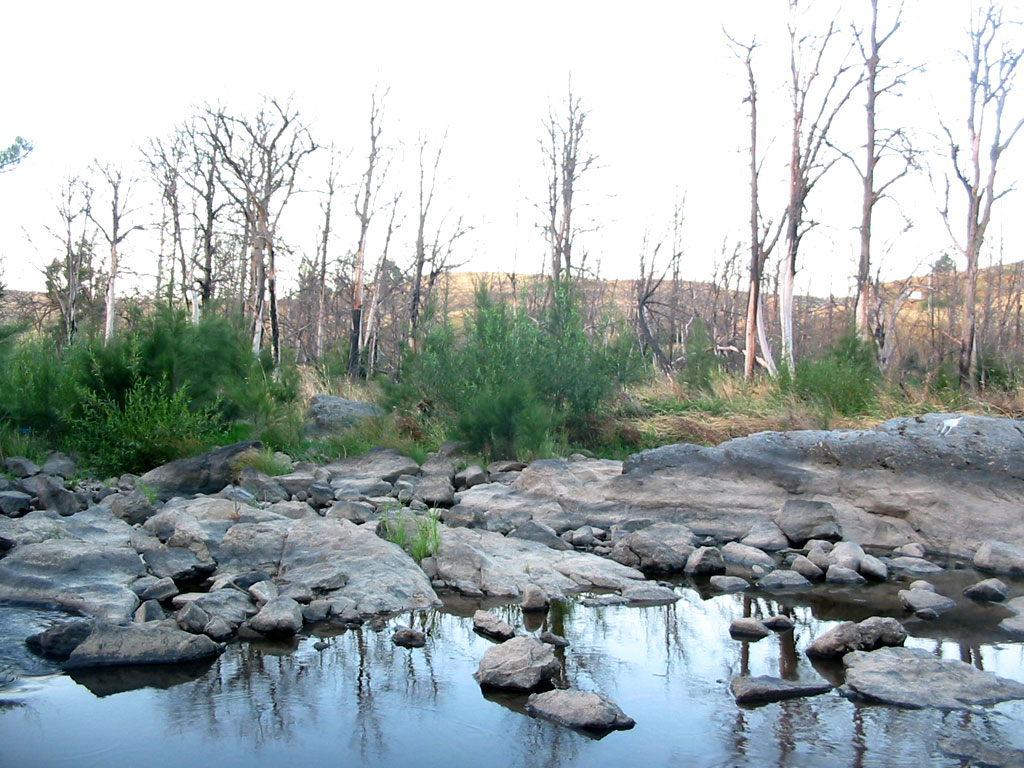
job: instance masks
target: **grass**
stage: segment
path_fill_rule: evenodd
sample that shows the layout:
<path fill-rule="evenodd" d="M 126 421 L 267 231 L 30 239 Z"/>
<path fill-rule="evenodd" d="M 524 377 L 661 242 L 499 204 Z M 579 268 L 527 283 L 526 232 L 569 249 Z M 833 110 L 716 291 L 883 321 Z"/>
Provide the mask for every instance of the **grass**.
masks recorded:
<path fill-rule="evenodd" d="M 264 448 L 260 451 L 250 450 L 237 457 L 234 462 L 234 468 L 237 473 L 246 468 L 250 468 L 269 476 L 279 476 L 289 474 L 292 470 L 291 463 L 277 456 L 275 452 L 269 448 Z"/>
<path fill-rule="evenodd" d="M 384 538 L 405 550 L 417 563 L 436 554 L 439 544 L 439 518 L 436 512 L 432 510 L 421 516 L 414 516 L 410 522 L 405 515 L 406 507 L 394 506 L 382 512 L 382 521 Z"/>

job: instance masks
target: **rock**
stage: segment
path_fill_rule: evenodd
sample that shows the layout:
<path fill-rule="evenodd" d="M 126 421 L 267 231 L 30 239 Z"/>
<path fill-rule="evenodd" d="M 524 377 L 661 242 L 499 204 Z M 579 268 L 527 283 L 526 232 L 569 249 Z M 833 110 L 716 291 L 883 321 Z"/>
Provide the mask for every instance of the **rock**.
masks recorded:
<path fill-rule="evenodd" d="M 626 586 L 621 593 L 621 597 L 630 605 L 662 605 L 675 603 L 681 598 L 674 590 L 668 587 L 648 582 L 643 582 L 638 584 Z"/>
<path fill-rule="evenodd" d="M 230 624 L 220 617 L 214 617 L 203 627 L 203 634 L 210 638 L 216 642 L 225 642 L 231 638 L 236 632 L 236 627 Z"/>
<path fill-rule="evenodd" d="M 568 647 L 569 643 L 566 639 L 547 630 L 540 632 L 538 638 L 544 643 L 557 647 Z"/>
<path fill-rule="evenodd" d="M 220 618 L 233 628 L 236 628 L 249 618 L 257 613 L 257 607 L 247 594 L 235 589 L 223 589 L 198 595 L 193 602 L 213 618 Z"/>
<path fill-rule="evenodd" d="M 963 594 L 972 599 L 982 601 L 997 602 L 1001 602 L 1007 599 L 1009 593 L 1007 585 L 997 578 L 986 579 L 964 589 Z"/>
<path fill-rule="evenodd" d="M 905 608 L 917 614 L 926 613 L 922 618 L 929 618 L 940 613 L 954 609 L 956 605 L 954 601 L 932 591 L 921 589 L 912 589 L 908 590 L 899 590 L 898 597 Z"/>
<path fill-rule="evenodd" d="M 509 640 L 515 636 L 515 631 L 508 623 L 501 619 L 496 615 L 487 611 L 479 610 L 474 613 L 473 620 L 473 627 L 475 631 L 485 636 L 501 641 Z"/>
<path fill-rule="evenodd" d="M 329 484 L 321 483 L 313 483 L 308 490 L 308 500 L 311 505 L 317 509 L 322 509 L 331 505 L 335 502 L 334 490 Z"/>
<path fill-rule="evenodd" d="M 289 501 L 291 500 L 272 503 L 265 509 L 269 512 L 284 517 L 295 520 L 316 515 L 316 511 L 307 503 L 302 501 Z"/>
<path fill-rule="evenodd" d="M 501 644 L 488 649 L 481 660 L 474 678 L 482 687 L 521 690 L 532 690 L 548 682 L 558 671 L 560 666 L 550 647 L 529 636 L 513 638 Z"/>
<path fill-rule="evenodd" d="M 42 466 L 41 471 L 44 474 L 55 476 L 68 480 L 74 477 L 77 470 L 74 462 L 66 454 L 59 452 L 52 452 Z"/>
<path fill-rule="evenodd" d="M 33 653 L 55 661 L 65 661 L 76 647 L 82 643 L 92 632 L 94 625 L 92 621 L 80 619 L 74 619 L 69 621 L 59 623 L 42 632 L 29 636 L 25 641 L 26 645 Z"/>
<path fill-rule="evenodd" d="M 392 642 L 396 645 L 402 647 L 413 648 L 424 647 L 426 643 L 426 637 L 424 633 L 418 630 L 402 626 L 397 626 L 392 636 Z"/>
<path fill-rule="evenodd" d="M 253 599 L 260 606 L 279 596 L 279 591 L 276 584 L 268 580 L 264 580 L 248 586 L 247 592 Z"/>
<path fill-rule="evenodd" d="M 859 570 L 860 574 L 870 581 L 883 582 L 888 579 L 888 569 L 884 563 L 879 559 L 869 554 L 865 554 L 861 561 Z"/>
<path fill-rule="evenodd" d="M 592 526 L 585 525 L 562 535 L 576 548 L 588 549 L 593 547 L 596 541 Z"/>
<path fill-rule="evenodd" d="M 806 558 L 809 562 L 819 569 L 821 575 L 817 578 L 823 579 L 825 573 L 832 564 L 829 559 L 826 551 L 820 548 L 813 548 L 808 550 Z"/>
<path fill-rule="evenodd" d="M 440 531 L 440 541 L 436 556 L 438 578 L 452 588 L 467 594 L 520 598 L 527 584 L 536 584 L 552 599 L 563 597 L 568 594 L 591 589 L 619 590 L 644 578 L 641 572 L 612 561 L 587 553 L 554 550 L 536 542 L 506 537 L 486 531 L 464 528 L 449 528 L 444 525 Z"/>
<path fill-rule="evenodd" d="M 724 574 L 726 570 L 724 559 L 720 550 L 714 547 L 704 546 L 698 548 L 689 556 L 684 570 L 688 574 L 695 576 L 709 576 L 717 574 Z"/>
<path fill-rule="evenodd" d="M 757 580 L 756 585 L 759 589 L 766 590 L 798 589 L 810 588 L 811 584 L 807 579 L 797 572 L 790 570 L 776 570 Z"/>
<path fill-rule="evenodd" d="M 249 620 L 249 626 L 253 629 L 264 634 L 281 635 L 293 635 L 302 628 L 303 620 L 301 608 L 296 601 L 288 597 L 277 597 L 267 602 L 254 617 Z"/>
<path fill-rule="evenodd" d="M 572 545 L 559 537 L 551 527 L 535 521 L 529 520 L 509 533 L 508 536 L 537 542 L 556 550 L 572 550 Z"/>
<path fill-rule="evenodd" d="M 178 583 L 193 583 L 202 581 L 216 569 L 217 563 L 208 556 L 201 561 L 191 550 L 180 547 L 170 547 L 162 545 L 158 548 L 144 552 L 142 558 L 150 572 L 159 578 L 169 578 Z"/>
<path fill-rule="evenodd" d="M 132 619 L 136 623 L 144 623 L 152 621 L 159 621 L 165 619 L 165 614 L 163 609 L 158 601 L 154 599 L 148 599 L 143 602 L 135 612 Z"/>
<path fill-rule="evenodd" d="M 74 515 L 87 507 L 87 502 L 74 493 L 64 488 L 61 480 L 47 475 L 37 474 L 22 480 L 22 488 L 37 497 L 36 508 L 50 510 L 66 517 Z"/>
<path fill-rule="evenodd" d="M 370 478 L 392 483 L 402 475 L 420 475 L 420 467 L 413 459 L 403 456 L 395 449 L 376 448 L 359 456 L 340 459 L 324 466 L 333 479 L 356 478 Z"/>
<path fill-rule="evenodd" d="M 478 465 L 470 465 L 455 475 L 454 482 L 456 489 L 467 489 L 487 482 L 487 476 L 485 471 Z"/>
<path fill-rule="evenodd" d="M 32 497 L 24 492 L 9 490 L 7 491 L 0 491 L 0 513 L 12 518 L 19 517 L 23 515 L 32 509 L 31 501 Z"/>
<path fill-rule="evenodd" d="M 674 548 L 654 531 L 645 529 L 630 534 L 614 544 L 609 557 L 617 562 L 640 570 L 646 574 L 655 573 L 671 573 L 684 571 L 688 557 L 692 551 L 692 546 L 687 550 Z"/>
<path fill-rule="evenodd" d="M 332 607 L 330 601 L 323 599 L 316 599 L 309 602 L 309 604 L 300 606 L 304 623 L 309 624 L 315 624 L 326 620 L 329 616 Z"/>
<path fill-rule="evenodd" d="M 169 599 L 179 594 L 179 590 L 173 579 L 169 577 L 164 577 L 155 580 L 139 593 L 140 600 L 153 600 L 160 601 Z"/>
<path fill-rule="evenodd" d="M 748 617 L 742 617 L 733 620 L 730 625 L 729 630 L 730 635 L 735 639 L 756 641 L 770 635 L 771 631 L 760 621 L 754 618 Z"/>
<path fill-rule="evenodd" d="M 880 702 L 913 709 L 932 708 L 946 711 L 972 709 L 978 706 L 989 706 L 1004 701 L 1024 698 L 1024 684 L 978 670 L 971 665 L 958 660 L 937 658 L 926 650 L 913 648 L 885 648 L 871 652 L 854 652 L 843 658 L 846 669 L 846 684 L 839 689 L 844 696 Z"/>
<path fill-rule="evenodd" d="M 710 578 L 710 587 L 718 592 L 727 593 L 742 591 L 749 587 L 749 583 L 743 578 L 733 576 L 715 575 Z"/>
<path fill-rule="evenodd" d="M 546 611 L 550 605 L 550 601 L 546 593 L 538 586 L 534 584 L 527 584 L 524 588 L 523 595 L 521 603 L 523 612 L 539 612 Z"/>
<path fill-rule="evenodd" d="M 151 470 L 143 475 L 138 481 L 153 492 L 158 499 L 167 500 L 174 496 L 191 496 L 197 494 L 214 494 L 230 484 L 236 475 L 235 464 L 239 457 L 248 452 L 261 450 L 262 445 L 259 441 L 238 443 L 218 448 L 198 456 L 176 460 Z"/>
<path fill-rule="evenodd" d="M 273 504 L 289 500 L 291 495 L 273 477 L 249 467 L 245 467 L 239 470 L 237 482 L 238 486 L 247 492 L 258 502 Z"/>
<path fill-rule="evenodd" d="M 767 570 L 773 570 L 776 566 L 775 560 L 769 555 L 758 549 L 735 542 L 729 542 L 720 550 L 725 561 L 747 567 L 760 566 Z"/>
<path fill-rule="evenodd" d="M 512 472 L 520 472 L 528 467 L 525 463 L 512 460 L 503 460 L 490 463 L 486 468 L 489 475 Z"/>
<path fill-rule="evenodd" d="M 958 758 L 966 765 L 986 767 L 991 766 L 998 766 L 1002 768 L 1024 768 L 1024 750 L 1004 748 L 977 739 L 964 737 L 940 738 L 938 744 L 940 750 L 947 756 Z"/>
<path fill-rule="evenodd" d="M 306 434 L 312 436 L 328 435 L 341 432 L 367 419 L 377 418 L 384 413 L 377 405 L 324 394 L 314 394 L 311 399 L 307 415 L 308 422 L 305 427 Z"/>
<path fill-rule="evenodd" d="M 857 572 L 866 553 L 858 543 L 850 541 L 841 541 L 834 545 L 831 551 L 827 553 L 827 560 L 832 565 L 838 565 L 853 571 Z"/>
<path fill-rule="evenodd" d="M 235 524 L 228 528 L 222 539 L 218 548 L 219 571 L 223 573 L 232 573 L 242 569 L 254 569 L 269 574 L 277 574 L 290 523 L 284 520 L 271 520 L 264 522 Z"/>
<path fill-rule="evenodd" d="M 984 542 L 978 549 L 973 558 L 973 565 L 978 570 L 994 573 L 1015 576 L 1024 576 L 1024 550 L 1000 540 L 991 539 Z"/>
<path fill-rule="evenodd" d="M 795 571 L 809 580 L 818 581 L 825 579 L 825 572 L 820 568 L 807 557 L 798 554 L 793 560 L 790 566 L 791 570 Z"/>
<path fill-rule="evenodd" d="M 916 575 L 921 575 L 941 572 L 943 568 L 926 560 L 920 558 L 904 556 L 889 559 L 888 567 L 893 569 Z"/>
<path fill-rule="evenodd" d="M 762 550 L 775 552 L 789 547 L 789 541 L 781 529 L 772 521 L 762 521 L 755 524 L 747 534 L 740 540 L 741 544 Z"/>
<path fill-rule="evenodd" d="M 564 689 L 529 695 L 526 704 L 526 711 L 565 726 L 592 731 L 604 732 L 634 728 L 635 721 L 624 714 L 620 708 L 609 698 L 600 694 L 572 689 Z"/>
<path fill-rule="evenodd" d="M 128 546 L 111 546 L 100 537 L 95 543 L 72 538 L 20 544 L 0 561 L 0 599 L 35 604 L 56 604 L 66 609 L 112 621 L 130 622 L 140 598 L 128 587 L 145 571 L 137 553 Z"/>
<path fill-rule="evenodd" d="M 156 509 L 146 496 L 140 490 L 134 490 L 126 494 L 117 494 L 111 497 L 110 508 L 115 517 L 123 520 L 130 525 L 140 525 L 157 513 Z"/>
<path fill-rule="evenodd" d="M 123 665 L 177 663 L 211 657 L 221 651 L 220 647 L 207 636 L 191 634 L 176 628 L 161 625 L 139 624 L 118 625 L 98 624 L 87 638 L 72 651 L 65 665 L 65 669 L 79 669 L 91 667 Z"/>
<path fill-rule="evenodd" d="M 292 496 L 302 493 L 308 494 L 310 489 L 314 482 L 314 477 L 311 471 L 294 471 L 288 474 L 275 476 L 274 481 L 284 489 L 286 493 Z"/>
<path fill-rule="evenodd" d="M 362 524 L 376 518 L 376 510 L 370 505 L 365 503 L 342 500 L 338 500 L 329 509 L 324 516 L 331 519 L 346 519 L 356 524 Z"/>
<path fill-rule="evenodd" d="M 867 580 L 856 571 L 839 565 L 831 565 L 826 573 L 825 578 L 826 582 L 831 583 L 847 584 L 864 583 Z"/>
<path fill-rule="evenodd" d="M 893 556 L 906 556 L 920 558 L 924 559 L 926 552 L 925 548 L 919 543 L 913 542 L 893 548 Z"/>
<path fill-rule="evenodd" d="M 182 630 L 195 634 L 202 634 L 205 627 L 211 618 L 205 611 L 193 602 L 190 602 L 178 610 L 175 616 L 175 621 Z"/>
<path fill-rule="evenodd" d="M 17 456 L 5 458 L 4 463 L 5 470 L 17 478 L 27 478 L 38 474 L 43 470 L 34 462 L 25 457 Z"/>
<path fill-rule="evenodd" d="M 839 541 L 842 537 L 842 530 L 835 507 L 830 502 L 801 499 L 788 499 L 777 512 L 772 515 L 772 519 L 792 544 L 797 547 L 803 547 L 808 540 L 815 539 L 831 541 Z"/>
<path fill-rule="evenodd" d="M 832 685 L 826 682 L 808 682 L 782 679 L 765 675 L 753 677 L 740 677 L 733 680 L 730 687 L 737 704 L 757 704 L 818 695 L 832 691 Z"/>
<path fill-rule="evenodd" d="M 934 585 L 927 581 L 923 580 L 915 580 L 909 585 L 909 589 L 914 590 L 916 589 L 925 590 L 932 592 L 936 592 Z"/>
<path fill-rule="evenodd" d="M 762 620 L 763 625 L 774 632 L 784 632 L 794 629 L 795 623 L 790 617 L 783 615 L 773 615 Z"/>
<path fill-rule="evenodd" d="M 854 651 L 871 651 L 881 647 L 902 646 L 908 635 L 899 622 L 893 618 L 871 617 L 859 623 L 851 622 L 842 622 L 815 639 L 805 651 L 808 656 L 819 658 L 836 659 Z"/>
<path fill-rule="evenodd" d="M 416 486 L 415 497 L 431 507 L 450 508 L 454 503 L 454 489 L 451 481 L 446 475 L 430 475 L 422 478 Z"/>

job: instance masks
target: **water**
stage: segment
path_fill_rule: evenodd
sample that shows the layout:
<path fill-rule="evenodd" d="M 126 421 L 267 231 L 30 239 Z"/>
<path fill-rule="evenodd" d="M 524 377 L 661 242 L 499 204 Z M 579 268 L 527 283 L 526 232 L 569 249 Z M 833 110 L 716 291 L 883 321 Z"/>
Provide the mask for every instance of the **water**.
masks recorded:
<path fill-rule="evenodd" d="M 1007 703 L 981 713 L 941 713 L 850 702 L 836 693 L 751 708 L 737 707 L 727 687 L 733 677 L 746 673 L 841 682 L 841 665 L 813 665 L 801 651 L 838 619 L 900 614 L 894 598 L 897 584 L 829 591 L 829 597 L 797 598 L 734 595 L 707 597 L 683 582 L 680 601 L 672 606 L 588 608 L 572 602 L 539 620 L 526 617 L 528 630 L 544 625 L 572 642 L 562 653 L 561 683 L 608 694 L 638 725 L 599 739 L 523 714 L 524 695 L 483 693 L 471 677 L 490 642 L 472 632 L 471 614 L 481 603 L 452 597 L 443 609 L 400 618 L 379 626 L 299 638 L 293 643 L 234 643 L 215 661 L 184 667 L 94 671 L 67 676 L 25 653 L 16 639 L 55 620 L 54 612 L 7 608 L 0 611 L 0 662 L 28 674 L 0 693 L 0 766 L 216 765 L 221 766 L 287 765 L 450 766 L 490 764 L 516 766 L 815 766 L 964 765 L 940 751 L 938 739 L 953 735 L 976 737 L 990 747 L 1024 749 L 1024 702 Z M 1024 682 L 1024 648 L 994 628 L 1003 612 L 962 602 L 955 616 L 934 622 L 907 621 L 911 644 Z M 768 615 L 784 610 L 797 622 L 794 631 L 744 644 L 728 638 L 728 622 L 741 615 Z M 425 649 L 400 649 L 389 641 L 394 623 L 412 624 L 428 633 Z M 945 595 L 974 579 L 973 574 L 951 573 L 931 579 Z M 524 617 L 517 607 L 486 604 L 522 630 Z M 312 647 L 319 639 L 329 645 L 321 652 Z"/>

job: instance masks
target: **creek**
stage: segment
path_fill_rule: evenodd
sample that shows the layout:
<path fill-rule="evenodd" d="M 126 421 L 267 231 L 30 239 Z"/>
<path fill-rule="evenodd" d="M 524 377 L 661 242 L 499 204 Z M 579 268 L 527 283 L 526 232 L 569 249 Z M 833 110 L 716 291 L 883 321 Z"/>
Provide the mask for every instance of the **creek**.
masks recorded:
<path fill-rule="evenodd" d="M 771 595 L 753 592 L 711 596 L 702 585 L 679 580 L 675 605 L 647 607 L 587 607 L 575 600 L 555 604 L 546 616 L 523 615 L 518 606 L 447 596 L 445 607 L 340 631 L 319 626 L 290 642 L 234 642 L 212 662 L 167 667 L 98 669 L 66 674 L 27 653 L 21 641 L 62 614 L 14 606 L 0 606 L 0 662 L 22 676 L 0 692 L 0 764 L 12 766 L 243 766 L 266 765 L 466 766 L 487 764 L 517 766 L 814 766 L 965 765 L 939 745 L 950 736 L 976 739 L 993 749 L 1024 750 L 1024 701 L 1011 702 L 974 713 L 913 710 L 848 700 L 836 693 L 754 707 L 737 706 L 728 683 L 739 675 L 772 675 L 790 679 L 842 681 L 842 665 L 812 663 L 802 650 L 838 621 L 886 614 L 905 620 L 910 645 L 1024 682 L 1024 646 L 997 628 L 1006 609 L 974 604 L 959 594 L 978 574 L 951 570 L 930 579 L 941 593 L 955 597 L 959 609 L 933 622 L 911 619 L 899 608 L 896 583 L 846 588 L 818 587 L 803 594 Z M 608 694 L 636 723 L 636 728 L 597 738 L 526 715 L 525 696 L 481 691 L 471 676 L 491 642 L 472 631 L 472 613 L 487 607 L 523 632 L 545 627 L 568 639 L 558 683 Z M 766 616 L 782 612 L 794 619 L 796 628 L 752 643 L 730 639 L 729 622 L 743 615 Z M 393 626 L 403 623 L 427 632 L 427 647 L 407 650 L 391 643 Z M 1024 582 L 1010 582 L 1012 594 L 1024 594 Z"/>

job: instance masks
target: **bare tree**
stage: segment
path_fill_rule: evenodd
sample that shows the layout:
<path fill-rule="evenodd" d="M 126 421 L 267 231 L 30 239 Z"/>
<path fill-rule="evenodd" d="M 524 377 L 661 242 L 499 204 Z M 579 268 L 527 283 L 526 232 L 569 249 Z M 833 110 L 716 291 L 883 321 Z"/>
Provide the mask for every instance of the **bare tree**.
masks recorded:
<path fill-rule="evenodd" d="M 218 251 L 217 242 L 217 228 L 223 211 L 227 205 L 217 194 L 220 183 L 219 168 L 220 124 L 216 117 L 223 110 L 207 107 L 186 124 L 181 130 L 188 148 L 190 165 L 183 177 L 194 196 L 192 214 L 198 241 L 193 243 L 193 278 L 198 294 L 198 301 L 192 313 L 195 319 L 208 309 L 210 303 L 213 299 L 217 280 L 215 274 Z"/>
<path fill-rule="evenodd" d="M 422 301 L 423 285 L 423 272 L 427 258 L 426 227 L 430 209 L 433 202 L 436 187 L 437 173 L 447 135 L 446 133 L 437 150 L 431 169 L 429 183 L 426 180 L 425 154 L 428 143 L 423 138 L 419 143 L 419 169 L 417 230 L 409 313 L 410 319 L 409 344 L 415 350 Z"/>
<path fill-rule="evenodd" d="M 790 0 L 790 17 L 788 23 L 790 43 L 790 95 L 792 114 L 789 197 L 786 213 L 786 246 L 781 267 L 779 309 L 782 360 L 793 370 L 795 364 L 793 326 L 794 285 L 800 241 L 816 223 L 805 218 L 807 199 L 815 186 L 841 155 L 826 156 L 829 133 L 838 114 L 849 100 L 860 79 L 858 73 L 852 72 L 845 55 L 841 55 L 839 64 L 827 71 L 827 55 L 839 38 L 836 22 L 832 21 L 824 33 L 818 36 L 803 34 L 798 30 L 798 1 Z"/>
<path fill-rule="evenodd" d="M 90 230 L 91 216 L 92 187 L 84 180 L 73 176 L 66 181 L 57 204 L 57 211 L 60 221 L 59 228 L 47 228 L 51 235 L 59 241 L 63 252 L 60 259 L 54 259 L 45 270 L 47 292 L 60 311 L 65 343 L 72 344 L 78 328 L 81 304 L 86 285 L 90 281 L 91 263 L 95 236 L 94 230 Z"/>
<path fill-rule="evenodd" d="M 958 367 L 960 387 L 972 386 L 977 362 L 976 329 L 976 296 L 980 253 L 991 218 L 994 203 L 1014 190 L 1013 184 L 997 189 L 996 176 L 1000 160 L 1024 124 L 1024 116 L 1007 126 L 1005 110 L 1013 89 L 1017 67 L 1024 50 L 1009 37 L 1007 27 L 1018 24 L 1003 21 L 1001 8 L 991 3 L 972 17 L 968 50 L 962 53 L 968 72 L 968 107 L 965 125 L 967 151 L 962 153 L 959 138 L 947 124 L 941 124 L 947 138 L 952 173 L 963 189 L 966 197 L 966 232 L 959 236 L 954 232 L 950 219 L 950 176 L 946 175 L 944 206 L 940 212 L 950 236 L 967 261 Z"/>
<path fill-rule="evenodd" d="M 116 304 L 116 282 L 120 269 L 120 258 L 119 247 L 132 232 L 144 229 L 141 224 L 127 225 L 125 219 L 130 217 L 137 209 L 128 208 L 134 179 L 125 177 L 121 169 L 108 165 L 100 165 L 96 163 L 96 168 L 106 183 L 110 196 L 110 220 L 109 229 L 95 217 L 90 207 L 89 215 L 109 245 L 110 254 L 105 303 L 104 336 L 104 344 L 109 343 L 113 335 Z"/>
<path fill-rule="evenodd" d="M 858 333 L 866 340 L 871 336 L 870 308 L 875 305 L 872 295 L 871 264 L 871 234 L 872 218 L 875 205 L 887 196 L 888 189 L 917 166 L 916 154 L 903 128 L 878 129 L 877 124 L 877 100 L 884 95 L 898 95 L 909 74 L 918 71 L 921 67 L 907 67 L 898 60 L 890 64 L 881 62 L 881 49 L 900 28 L 903 8 L 901 4 L 888 30 L 880 34 L 878 28 L 878 0 L 871 0 L 872 14 L 869 34 L 856 33 L 857 42 L 865 68 L 863 77 L 866 93 L 866 124 L 865 159 L 863 167 L 848 155 L 862 180 L 863 192 L 860 229 L 860 249 L 856 287 L 855 322 Z M 892 169 L 881 181 L 877 176 L 878 165 L 890 159 Z M 884 324 L 880 322 L 876 324 L 875 339 L 881 354 L 885 345 L 879 334 Z M 891 354 L 884 359 L 891 361 Z"/>
<path fill-rule="evenodd" d="M 323 223 L 317 245 L 317 265 L 316 308 L 314 346 L 316 360 L 321 361 L 323 354 L 323 346 L 326 311 L 328 254 L 332 224 L 333 200 L 338 187 L 339 173 L 336 163 L 338 156 L 333 144 L 330 148 L 330 163 L 325 181 L 324 197 L 321 202 L 321 210 L 323 214 Z"/>
<path fill-rule="evenodd" d="M 636 318 L 643 346 L 650 350 L 659 367 L 665 373 L 670 373 L 672 366 L 671 362 L 667 357 L 651 327 L 656 304 L 655 297 L 665 278 L 666 271 L 655 277 L 657 257 L 663 242 L 656 243 L 648 258 L 649 247 L 648 236 L 645 235 L 639 258 L 640 276 L 634 283 Z"/>
<path fill-rule="evenodd" d="M 258 352 L 262 344 L 265 302 L 268 296 L 272 339 L 272 351 L 275 362 L 280 362 L 280 333 L 278 317 L 276 281 L 276 232 L 281 213 L 291 196 L 302 159 L 318 148 L 289 101 L 283 104 L 269 97 L 251 119 L 235 117 L 218 110 L 213 117 L 220 129 L 213 137 L 224 167 L 231 176 L 230 182 L 221 177 L 224 187 L 246 217 L 249 228 L 254 272 L 253 351 Z"/>
<path fill-rule="evenodd" d="M 542 143 L 549 174 L 547 207 L 544 231 L 549 244 L 551 277 L 552 285 L 557 289 L 563 280 L 571 279 L 573 267 L 573 247 L 578 228 L 573 220 L 575 196 L 581 176 L 595 164 L 597 157 L 583 150 L 584 125 L 588 112 L 582 108 L 581 98 L 574 96 L 570 83 L 562 115 L 557 116 L 550 109 L 546 126 L 546 135 Z"/>
<path fill-rule="evenodd" d="M 354 209 L 359 222 L 359 236 L 353 268 L 352 303 L 351 315 L 352 321 L 349 350 L 348 373 L 352 379 L 360 375 L 360 359 L 363 334 L 363 319 L 364 269 L 368 232 L 375 210 L 375 200 L 382 186 L 387 167 L 375 178 L 381 159 L 380 139 L 382 134 L 383 102 L 387 95 L 386 90 L 379 100 L 376 91 L 371 96 L 371 105 L 369 123 L 370 147 L 362 183 L 354 198 Z"/>
<path fill-rule="evenodd" d="M 173 297 L 175 277 L 175 258 L 180 263 L 182 297 L 188 310 L 192 313 L 195 302 L 191 290 L 191 271 L 192 260 L 186 252 L 182 219 L 185 202 L 182 197 L 181 181 L 183 165 L 186 161 L 186 146 L 182 133 L 176 133 L 168 140 L 158 138 L 150 139 L 147 148 L 143 150 L 143 156 L 152 178 L 159 187 L 166 218 L 161 224 L 161 250 L 157 273 L 157 292 L 159 296 L 162 277 L 164 231 L 169 224 L 171 232 L 171 263 L 168 293 Z"/>

